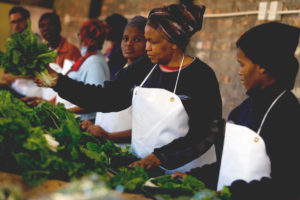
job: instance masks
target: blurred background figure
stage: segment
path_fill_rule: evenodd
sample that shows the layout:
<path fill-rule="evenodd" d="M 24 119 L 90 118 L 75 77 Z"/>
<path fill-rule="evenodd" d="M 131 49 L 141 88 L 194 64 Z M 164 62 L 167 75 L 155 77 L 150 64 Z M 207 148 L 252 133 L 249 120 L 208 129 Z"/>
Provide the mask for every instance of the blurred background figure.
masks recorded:
<path fill-rule="evenodd" d="M 110 78 L 111 80 L 115 79 L 115 74 L 124 66 L 127 61 L 124 57 L 122 53 L 121 46 L 121 42 L 124 29 L 128 21 L 125 17 L 119 14 L 113 14 L 107 17 L 106 17 L 105 21 L 107 25 L 108 29 L 107 40 L 110 41 L 110 47 L 106 50 L 105 54 L 108 60 L 108 64 L 110 69 L 110 74 L 111 72 Z"/>
<path fill-rule="evenodd" d="M 124 67 L 126 67 L 142 56 L 145 55 L 146 51 L 145 49 L 146 41 L 144 35 L 144 31 L 147 20 L 147 18 L 140 16 L 135 16 L 125 27 L 121 43 L 121 47 L 123 56 L 127 59 L 127 62 Z"/>
<path fill-rule="evenodd" d="M 41 97 L 42 95 L 42 89 L 36 86 L 36 85 L 32 80 L 25 77 L 17 76 L 8 73 L 4 73 L 2 79 L 0 82 L 1 85 L 0 88 L 8 89 L 13 92 L 13 94 L 17 97 L 36 97 Z M 28 24 L 27 25 L 27 20 L 30 19 L 30 13 L 27 9 L 17 6 L 19 7 L 13 7 L 9 12 L 9 18 L 11 26 L 12 33 L 15 34 L 20 34 L 27 28 Z"/>
<path fill-rule="evenodd" d="M 16 6 L 17 7 L 13 7 L 9 12 L 9 18 L 10 20 L 12 33 L 16 33 L 14 32 L 20 33 L 27 28 L 27 19 L 30 18 L 30 14 L 28 10 L 22 7 Z"/>
<path fill-rule="evenodd" d="M 74 80 L 82 82 L 85 84 L 103 85 L 104 81 L 109 80 L 110 75 L 108 66 L 105 57 L 101 52 L 106 35 L 106 25 L 103 21 L 96 19 L 92 19 L 83 23 L 80 29 L 79 33 L 81 50 L 82 57 L 75 62 L 67 73 L 66 72 L 67 76 Z M 56 103 L 60 102 L 65 103 L 66 107 L 76 114 L 81 114 L 81 120 L 90 120 L 94 122 L 96 116 L 96 112 L 91 112 L 79 107 L 72 104 L 68 104 L 65 100 L 57 96 Z"/>
<path fill-rule="evenodd" d="M 131 132 L 131 126 L 132 122 L 131 111 L 132 113 L 131 107 L 126 109 L 118 112 L 108 112 L 110 113 L 97 112 L 95 124 L 87 120 L 87 121 L 82 122 L 81 127 L 82 129 L 91 133 L 96 136 L 108 139 L 118 143 L 130 143 L 130 139 L 121 139 L 124 138 L 130 138 Z M 147 18 L 140 16 L 135 16 L 126 26 L 123 35 L 121 45 L 123 56 L 127 59 L 127 63 L 122 67 L 125 68 L 131 64 L 138 59 L 145 55 L 146 51 L 145 52 L 146 41 L 144 35 L 144 31 L 147 20 Z"/>
<path fill-rule="evenodd" d="M 69 42 L 66 38 L 61 36 L 61 23 L 59 17 L 56 13 L 46 13 L 41 16 L 41 17 L 39 21 L 39 28 L 42 35 L 44 39 L 48 42 L 49 46 L 49 48 L 54 49 L 57 51 L 58 55 L 56 58 L 55 63 L 57 63 L 61 68 L 62 66 L 63 68 L 65 59 L 72 60 L 70 61 L 75 61 L 81 57 L 81 55 L 79 49 L 74 45 Z"/>
<path fill-rule="evenodd" d="M 81 57 L 80 50 L 74 45 L 69 42 L 66 38 L 61 36 L 61 24 L 59 16 L 55 13 L 49 12 L 42 15 L 39 20 L 39 28 L 43 38 L 45 40 L 48 42 L 49 48 L 54 49 L 58 54 L 54 62 L 62 69 L 62 73 L 66 73 L 70 68 L 72 64 Z M 52 89 L 48 88 L 42 88 L 42 95 L 43 99 L 48 100 L 53 103 L 55 103 L 56 93 Z M 40 99 L 35 99 L 38 101 L 33 104 L 38 104 L 40 101 Z"/>
<path fill-rule="evenodd" d="M 58 65 L 58 68 L 61 68 L 62 73 L 66 73 L 71 67 L 73 63 L 81 57 L 80 50 L 74 45 L 70 43 L 67 39 L 61 36 L 61 24 L 59 16 L 55 13 L 51 12 L 47 12 L 42 15 L 39 20 L 39 28 L 42 35 L 43 39 L 47 42 L 50 49 L 54 49 L 58 53 L 56 58 L 53 62 Z M 29 106 L 35 106 L 39 104 L 43 101 L 49 101 L 53 104 L 57 103 L 56 102 L 56 98 L 57 94 L 53 89 L 49 88 L 42 88 L 42 97 L 26 97 L 21 100 L 25 101 Z"/>

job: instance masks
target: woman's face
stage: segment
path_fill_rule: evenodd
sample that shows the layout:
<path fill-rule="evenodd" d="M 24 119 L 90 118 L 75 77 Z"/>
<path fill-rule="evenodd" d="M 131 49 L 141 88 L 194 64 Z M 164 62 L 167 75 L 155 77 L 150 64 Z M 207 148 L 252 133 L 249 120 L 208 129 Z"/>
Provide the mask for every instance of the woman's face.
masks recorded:
<path fill-rule="evenodd" d="M 121 45 L 123 56 L 127 59 L 133 60 L 137 58 L 142 56 L 145 52 L 146 41 L 144 35 L 144 34 L 141 30 L 136 27 L 131 26 L 126 28 L 123 34 Z"/>
<path fill-rule="evenodd" d="M 263 75 L 264 69 L 262 68 L 258 65 L 253 63 L 245 54 L 239 47 L 237 50 L 237 60 L 239 63 L 240 64 L 238 72 L 241 81 L 247 91 L 253 88 L 261 87 L 262 82 L 263 84 L 264 73 Z"/>
<path fill-rule="evenodd" d="M 174 44 L 166 40 L 164 35 L 159 31 L 153 28 L 149 25 L 146 25 L 145 29 L 146 49 L 147 54 L 152 63 L 156 63 L 166 65 L 170 62 L 174 53 Z"/>

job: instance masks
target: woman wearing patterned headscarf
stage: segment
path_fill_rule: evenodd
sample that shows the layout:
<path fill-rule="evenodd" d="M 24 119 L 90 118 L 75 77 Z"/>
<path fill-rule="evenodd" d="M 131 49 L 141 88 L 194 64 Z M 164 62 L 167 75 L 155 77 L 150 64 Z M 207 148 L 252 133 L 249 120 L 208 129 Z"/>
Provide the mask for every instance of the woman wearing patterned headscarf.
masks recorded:
<path fill-rule="evenodd" d="M 148 168 L 159 164 L 164 167 L 173 170 L 166 170 L 166 173 L 170 173 L 175 169 L 181 171 L 185 171 L 189 169 L 193 166 L 200 166 L 204 164 L 215 162 L 216 158 L 214 146 L 208 145 L 206 148 L 207 152 L 203 151 L 198 153 L 189 161 L 178 163 L 171 163 L 164 162 L 166 153 L 170 152 L 174 152 L 206 137 L 209 131 L 209 126 L 213 119 L 220 118 L 222 112 L 220 95 L 217 81 L 214 73 L 211 68 L 197 58 L 183 54 L 191 36 L 202 28 L 202 23 L 205 7 L 193 5 L 189 6 L 173 4 L 165 7 L 153 9 L 149 14 L 147 24 L 145 29 L 146 47 L 147 54 L 152 63 L 156 64 L 143 83 L 140 87 L 135 89 L 136 94 L 133 99 L 133 104 L 137 102 L 133 109 L 133 119 L 132 148 L 137 155 L 143 159 L 131 164 L 131 166 L 137 165 Z M 159 87 L 164 89 L 149 89 L 149 87 L 154 88 Z M 143 115 L 135 114 L 140 112 L 143 109 Z"/>
<path fill-rule="evenodd" d="M 147 56 L 135 62 L 118 73 L 117 79 L 105 83 L 104 87 L 85 86 L 64 76 L 55 74 L 58 78 L 53 88 L 66 98 L 85 107 L 104 112 L 119 111 L 132 105 L 132 121 L 131 150 L 140 160 L 131 164 L 131 166 L 137 165 L 148 168 L 160 166 L 169 169 L 175 169 L 184 172 L 194 167 L 216 161 L 215 149 L 210 143 L 195 153 L 193 158 L 184 162 L 171 164 L 164 162 L 166 153 L 183 149 L 206 138 L 210 130 L 210 125 L 213 120 L 222 117 L 222 108 L 219 87 L 214 71 L 206 64 L 197 58 L 184 54 L 184 50 L 192 35 L 201 29 L 205 7 L 193 5 L 188 6 L 174 4 L 160 8 L 154 9 L 150 12 L 145 29 L 146 47 Z M 76 93 L 80 94 L 84 98 L 77 98 Z M 173 172 L 167 170 L 167 174 Z"/>
<path fill-rule="evenodd" d="M 101 52 L 102 47 L 106 36 L 106 26 L 104 22 L 97 19 L 93 19 L 83 23 L 79 33 L 80 42 L 81 50 L 82 57 L 76 61 L 69 71 L 65 74 L 69 77 L 74 80 L 83 82 L 84 84 L 99 85 L 103 85 L 103 82 L 109 79 L 109 69 L 104 56 Z M 56 103 L 60 102 L 65 104 L 67 108 L 68 108 L 75 113 L 81 114 L 81 120 L 88 120 L 95 121 L 96 112 L 90 113 L 84 109 L 83 109 L 68 102 L 60 97 L 57 97 Z"/>

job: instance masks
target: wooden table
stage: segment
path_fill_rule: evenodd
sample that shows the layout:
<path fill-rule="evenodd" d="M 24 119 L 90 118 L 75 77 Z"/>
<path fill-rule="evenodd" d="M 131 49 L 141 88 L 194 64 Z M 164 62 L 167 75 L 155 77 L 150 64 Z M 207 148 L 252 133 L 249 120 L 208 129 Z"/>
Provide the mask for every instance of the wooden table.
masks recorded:
<path fill-rule="evenodd" d="M 31 187 L 24 183 L 22 176 L 10 173 L 0 172 L 0 187 L 7 186 L 14 186 L 19 187 L 22 192 L 22 195 L 25 199 L 34 197 L 35 196 L 46 195 L 51 193 L 59 189 L 68 184 L 68 182 L 66 182 L 58 180 L 48 180 L 41 185 L 37 187 Z"/>
<path fill-rule="evenodd" d="M 15 186 L 19 187 L 22 192 L 23 199 L 38 200 L 40 199 L 40 197 L 49 195 L 57 190 L 67 186 L 69 182 L 66 182 L 58 180 L 48 180 L 46 181 L 41 185 L 37 187 L 31 187 L 25 184 L 23 180 L 22 181 L 22 176 L 10 173 L 2 172 L 0 172 L 0 187 L 7 186 Z M 137 200 L 135 199 L 142 200 L 148 200 L 152 199 L 144 196 L 145 195 L 139 194 L 123 193 L 121 194 L 122 200 Z"/>

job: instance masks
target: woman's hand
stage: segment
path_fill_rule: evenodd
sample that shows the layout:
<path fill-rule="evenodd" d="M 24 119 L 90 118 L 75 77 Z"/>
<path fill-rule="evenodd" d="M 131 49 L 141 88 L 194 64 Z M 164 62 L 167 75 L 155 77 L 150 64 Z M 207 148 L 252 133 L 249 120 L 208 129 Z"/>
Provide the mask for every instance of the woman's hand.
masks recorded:
<path fill-rule="evenodd" d="M 179 177 L 179 178 L 183 178 L 188 175 L 186 173 L 178 172 L 179 171 L 175 172 L 172 174 L 173 179 L 174 178 Z"/>
<path fill-rule="evenodd" d="M 4 73 L 2 76 L 2 79 L 0 81 L 1 84 L 7 85 L 9 86 L 15 81 L 17 77 L 13 75 L 8 73 Z"/>
<path fill-rule="evenodd" d="M 88 127 L 94 125 L 91 121 L 87 120 L 84 121 L 80 123 L 80 127 L 82 131 L 87 131 Z"/>
<path fill-rule="evenodd" d="M 152 153 L 152 154 L 149 155 L 138 161 L 134 162 L 129 165 L 129 167 L 133 167 L 138 166 L 148 169 L 152 169 L 151 168 L 159 166 L 161 163 L 159 159 L 155 156 L 156 155 Z"/>
<path fill-rule="evenodd" d="M 91 121 L 87 120 L 85 121 L 83 121 L 80 125 L 81 130 L 86 131 L 90 133 L 96 137 L 102 138 L 104 139 L 108 138 L 108 134 L 110 134 L 103 129 L 103 128 L 92 123 Z"/>
<path fill-rule="evenodd" d="M 50 82 L 51 83 L 46 82 L 41 79 L 43 76 L 36 77 L 33 79 L 34 81 L 37 85 L 37 86 L 42 87 L 52 87 L 56 86 L 58 77 L 59 75 L 60 74 L 49 67 L 47 68 L 48 74 L 49 75 L 45 75 L 49 78 L 47 78 Z"/>
<path fill-rule="evenodd" d="M 24 97 L 20 99 L 27 104 L 29 106 L 38 106 L 41 102 L 45 101 L 44 99 L 37 97 Z"/>

